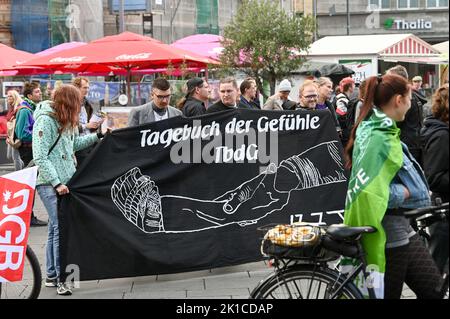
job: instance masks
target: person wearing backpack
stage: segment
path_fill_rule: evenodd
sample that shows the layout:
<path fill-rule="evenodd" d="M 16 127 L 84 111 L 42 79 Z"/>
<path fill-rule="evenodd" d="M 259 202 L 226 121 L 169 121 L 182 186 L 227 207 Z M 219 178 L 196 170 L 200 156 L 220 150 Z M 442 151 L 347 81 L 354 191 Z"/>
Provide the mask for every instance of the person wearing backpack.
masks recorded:
<path fill-rule="evenodd" d="M 23 93 L 24 97 L 22 102 L 17 109 L 16 114 L 16 122 L 14 130 L 16 136 L 21 142 L 18 151 L 25 167 L 30 163 L 33 158 L 32 145 L 32 137 L 34 122 L 33 114 L 37 105 L 41 100 L 41 90 L 37 82 L 25 82 Z M 38 219 L 32 210 L 30 226 L 46 226 L 47 223 Z"/>
<path fill-rule="evenodd" d="M 354 116 L 355 104 L 356 101 L 349 98 L 353 92 L 355 87 L 355 82 L 350 76 L 341 80 L 339 84 L 339 89 L 340 93 L 336 97 L 334 101 L 334 106 L 337 116 L 339 124 L 342 130 L 342 135 L 341 140 L 344 147 L 345 147 L 349 139 L 351 131 L 351 125 L 348 124 L 352 122 L 350 119 Z"/>
<path fill-rule="evenodd" d="M 17 145 L 21 142 L 15 137 L 15 125 L 16 121 L 15 116 L 17 109 L 22 102 L 23 101 L 19 94 L 16 90 L 9 90 L 7 93 L 7 99 L 8 111 L 6 116 L 8 132 L 7 130 L 8 135 L 6 140 L 7 146 L 7 158 L 13 159 L 15 171 L 21 170 L 23 167 L 23 162 L 20 157 Z"/>

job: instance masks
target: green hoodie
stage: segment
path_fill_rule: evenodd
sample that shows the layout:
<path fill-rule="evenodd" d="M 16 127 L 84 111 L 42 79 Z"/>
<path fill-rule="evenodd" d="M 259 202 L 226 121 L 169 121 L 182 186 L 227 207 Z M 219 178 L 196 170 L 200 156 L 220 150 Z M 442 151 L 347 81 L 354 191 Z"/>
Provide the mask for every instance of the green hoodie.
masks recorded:
<path fill-rule="evenodd" d="M 35 121 L 33 131 L 32 145 L 33 149 L 33 158 L 35 163 L 39 168 L 39 173 L 37 181 L 37 185 L 51 184 L 54 187 L 60 184 L 66 184 L 74 174 L 76 169 L 76 162 L 74 152 L 85 148 L 97 142 L 98 138 L 96 134 L 92 134 L 80 137 L 78 134 L 78 128 L 63 131 L 61 137 L 49 155 L 49 150 L 58 138 L 60 125 L 53 115 L 54 111 L 50 101 L 43 101 L 34 112 L 34 117 Z"/>

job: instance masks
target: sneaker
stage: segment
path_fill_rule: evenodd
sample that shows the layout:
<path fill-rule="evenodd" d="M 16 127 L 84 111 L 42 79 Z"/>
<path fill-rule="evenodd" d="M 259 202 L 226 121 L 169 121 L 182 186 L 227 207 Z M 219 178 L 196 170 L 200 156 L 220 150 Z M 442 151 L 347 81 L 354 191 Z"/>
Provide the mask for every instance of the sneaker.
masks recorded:
<path fill-rule="evenodd" d="M 57 287 L 57 278 L 46 278 L 45 281 L 45 287 Z"/>
<path fill-rule="evenodd" d="M 72 291 L 69 286 L 65 283 L 58 283 L 57 286 L 57 294 L 60 295 L 72 295 Z"/>
<path fill-rule="evenodd" d="M 33 227 L 46 226 L 47 224 L 47 222 L 42 221 L 33 216 L 31 219 L 30 224 L 31 227 Z"/>

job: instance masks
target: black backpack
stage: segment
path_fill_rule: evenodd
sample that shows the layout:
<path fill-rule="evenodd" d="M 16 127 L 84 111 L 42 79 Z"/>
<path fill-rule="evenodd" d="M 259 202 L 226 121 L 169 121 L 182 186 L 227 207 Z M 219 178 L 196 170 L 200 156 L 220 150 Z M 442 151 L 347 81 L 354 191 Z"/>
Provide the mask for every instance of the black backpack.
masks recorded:
<path fill-rule="evenodd" d="M 343 116 L 339 116 L 338 114 L 338 119 L 342 132 L 342 142 L 344 146 L 346 145 L 349 139 L 356 119 L 355 116 L 356 111 L 356 107 L 360 99 L 356 98 L 352 98 L 354 99 L 350 99 L 347 105 L 347 113 Z M 333 103 L 333 105 L 336 111 L 336 103 L 339 99 L 335 99 Z"/>

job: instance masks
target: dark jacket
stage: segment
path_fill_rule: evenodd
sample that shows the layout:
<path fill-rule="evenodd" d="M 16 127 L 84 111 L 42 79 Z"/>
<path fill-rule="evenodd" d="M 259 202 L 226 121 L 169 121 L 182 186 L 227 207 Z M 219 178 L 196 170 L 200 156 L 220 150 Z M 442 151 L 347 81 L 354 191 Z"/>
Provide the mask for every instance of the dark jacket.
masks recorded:
<path fill-rule="evenodd" d="M 421 132 L 422 136 L 421 138 L 424 151 L 424 161 L 423 166 L 425 174 L 434 198 L 441 197 L 443 202 L 448 202 L 449 198 L 449 125 L 432 117 L 430 117 L 425 120 L 423 128 Z"/>
<path fill-rule="evenodd" d="M 229 110 L 233 110 L 236 108 L 228 106 L 227 106 L 223 104 L 221 100 L 219 100 L 219 101 L 208 107 L 207 111 L 206 112 L 207 114 L 224 111 Z"/>
<path fill-rule="evenodd" d="M 247 101 L 242 95 L 240 98 L 240 101 L 238 105 L 239 108 L 248 109 L 252 109 L 256 110 L 260 109 L 256 104 L 254 101 Z"/>
<path fill-rule="evenodd" d="M 91 118 L 93 113 L 93 108 L 91 104 L 86 98 L 87 97 L 83 97 L 83 101 L 82 103 L 84 106 L 85 107 L 88 119 L 88 122 Z"/>
<path fill-rule="evenodd" d="M 189 117 L 197 116 L 202 115 L 206 113 L 206 109 L 205 104 L 201 101 L 193 97 L 188 97 L 183 106 L 182 111 L 184 116 Z"/>
<path fill-rule="evenodd" d="M 326 99 L 325 104 L 327 108 L 330 112 L 331 113 L 335 124 L 336 130 L 336 131 L 340 132 L 341 131 L 341 127 L 338 120 L 336 112 L 333 105 L 332 104 L 328 99 L 327 101 Z"/>
<path fill-rule="evenodd" d="M 405 143 L 411 153 L 419 163 L 421 165 L 423 165 L 422 156 L 422 149 L 420 137 L 420 132 L 423 125 L 423 107 L 427 101 L 421 94 L 415 91 L 412 91 L 411 107 L 406 114 L 404 121 L 397 123 L 397 127 L 401 129 L 401 133 L 400 137 L 401 141 Z"/>

